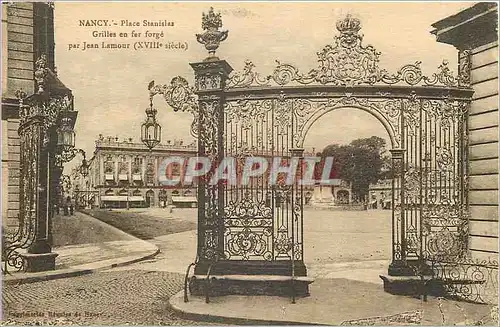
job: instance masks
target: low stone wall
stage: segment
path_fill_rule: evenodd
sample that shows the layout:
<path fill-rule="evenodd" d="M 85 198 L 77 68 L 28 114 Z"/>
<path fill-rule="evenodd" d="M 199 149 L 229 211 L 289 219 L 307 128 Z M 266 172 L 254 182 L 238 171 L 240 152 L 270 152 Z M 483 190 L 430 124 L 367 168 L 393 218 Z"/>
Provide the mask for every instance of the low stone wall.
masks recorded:
<path fill-rule="evenodd" d="M 340 210 L 341 211 L 362 211 L 367 210 L 366 206 L 362 204 L 352 204 L 350 205 L 340 205 L 328 206 L 326 205 L 322 206 L 318 205 L 307 205 L 303 207 L 306 209 L 321 210 L 336 211 Z"/>

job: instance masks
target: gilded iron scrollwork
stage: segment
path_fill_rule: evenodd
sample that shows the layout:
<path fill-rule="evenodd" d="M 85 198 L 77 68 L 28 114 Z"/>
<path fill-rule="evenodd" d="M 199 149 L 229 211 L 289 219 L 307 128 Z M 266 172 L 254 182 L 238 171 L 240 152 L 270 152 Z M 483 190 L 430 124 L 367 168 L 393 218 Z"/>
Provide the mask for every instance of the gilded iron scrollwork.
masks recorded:
<path fill-rule="evenodd" d="M 49 69 L 46 64 L 48 64 L 46 54 L 42 54 L 40 58 L 35 62 L 35 67 L 34 78 L 37 85 L 37 94 L 43 94 L 45 91 L 47 81 L 47 77 L 49 73 Z"/>
<path fill-rule="evenodd" d="M 459 51 L 459 73 L 458 80 L 459 86 L 464 87 L 470 87 L 471 79 L 471 50 L 469 49 L 464 49 Z"/>
<path fill-rule="evenodd" d="M 468 219 L 469 215 L 466 206 L 457 204 L 453 205 L 445 203 L 439 203 L 441 204 L 427 205 L 423 208 L 422 217 L 422 227 L 423 233 L 426 239 L 425 257 L 434 261 L 442 261 L 459 260 L 466 256 L 467 252 L 467 233 Z"/>
<path fill-rule="evenodd" d="M 58 167 L 62 167 L 64 163 L 70 162 L 77 154 L 84 154 L 83 150 L 74 148 L 70 148 L 72 149 L 61 149 L 61 151 L 55 154 L 55 165 Z"/>
<path fill-rule="evenodd" d="M 498 261 L 494 259 L 480 260 L 467 257 L 456 260 L 438 260 L 432 262 L 432 266 L 436 279 L 448 282 L 443 285 L 449 295 L 455 298 L 471 302 L 485 304 L 498 304 Z M 492 308 L 492 310 L 498 310 L 498 306 Z"/>
<path fill-rule="evenodd" d="M 226 115 L 226 124 L 234 123 L 238 124 L 245 130 L 250 129 L 255 121 L 262 121 L 265 119 L 267 112 L 271 111 L 273 104 L 271 99 L 267 99 L 265 100 L 244 100 L 230 101 L 226 102 L 224 110 L 227 114 Z"/>
<path fill-rule="evenodd" d="M 230 201 L 224 209 L 225 243 L 225 253 L 226 259 L 237 258 L 244 260 L 248 260 L 252 257 L 260 257 L 265 260 L 272 260 L 273 256 L 270 247 L 270 240 L 273 234 L 272 223 L 272 212 L 270 207 L 266 206 L 265 202 L 257 200 L 248 192 L 240 201 Z"/>
<path fill-rule="evenodd" d="M 313 99 L 303 98 L 297 98 L 292 100 L 293 116 L 294 114 L 293 127 L 296 132 L 294 134 L 294 142 L 297 147 L 301 147 L 309 129 L 315 121 L 323 115 L 333 110 L 348 107 L 354 107 L 369 112 L 383 122 L 393 143 L 393 146 L 397 148 L 400 146 L 401 134 L 400 130 L 401 100 L 399 99 L 362 98 L 353 96 L 344 96 L 335 98 L 317 98 Z"/>
<path fill-rule="evenodd" d="M 199 111 L 197 99 L 194 88 L 190 86 L 186 79 L 180 76 L 176 76 L 171 80 L 170 84 L 156 85 L 154 81 L 151 81 L 148 86 L 150 101 L 158 94 L 161 94 L 167 103 L 175 112 L 179 111 L 192 113 L 193 117 L 193 121 L 191 127 L 191 133 L 194 137 L 198 137 L 198 111 Z"/>
<path fill-rule="evenodd" d="M 14 231 L 7 229 L 3 236 L 5 244 L 2 249 L 2 261 L 4 261 L 3 272 L 7 273 L 12 269 L 19 271 L 26 269 L 26 263 L 21 255 L 34 241 L 36 237 L 36 225 L 37 211 L 39 210 L 36 191 L 37 193 L 39 189 L 39 185 L 40 159 L 38 153 L 38 149 L 41 145 L 42 139 L 42 129 L 41 124 L 31 124 L 24 127 L 20 134 L 21 154 L 20 162 L 21 162 L 20 196 L 20 212 L 18 218 L 18 224 Z"/>
<path fill-rule="evenodd" d="M 424 76 L 421 69 L 420 62 L 405 65 L 393 74 L 379 67 L 380 53 L 371 45 L 363 46 L 363 37 L 359 32 L 361 28 L 361 21 L 348 15 L 342 20 L 338 21 L 336 27 L 340 34 L 334 37 L 334 44 L 328 45 L 318 52 L 318 67 L 305 74 L 301 73 L 295 66 L 277 61 L 277 65 L 272 74 L 265 77 L 260 77 L 259 73 L 254 71 L 255 66 L 250 60 L 246 61 L 243 71 L 233 73 L 228 82 L 228 88 L 270 85 L 284 86 L 293 83 L 300 85 L 306 85 L 316 83 L 322 85 L 350 86 L 361 85 L 374 85 L 378 83 L 387 85 L 404 84 L 412 86 L 421 85 L 434 85 L 468 87 L 466 70 L 467 64 L 466 53 L 464 52 L 462 61 L 460 76 L 454 76 L 449 67 L 447 61 L 443 61 L 436 72 L 430 77 Z"/>
<path fill-rule="evenodd" d="M 287 63 L 279 62 L 269 76 L 260 75 L 251 61 L 246 60 L 242 72 L 235 72 L 226 79 L 231 69 L 227 63 L 215 57 L 215 50 L 228 34 L 219 31 L 222 19 L 211 10 L 208 15 L 204 15 L 203 29 L 207 32 L 196 36 L 210 52 L 210 57 L 200 63 L 190 64 L 196 70 L 195 89 L 187 89 L 187 82 L 180 80 L 156 92 L 170 94 L 176 86 L 183 90 L 178 98 L 186 104 L 197 120 L 200 155 L 206 155 L 213 160 L 220 160 L 222 155 L 235 157 L 240 167 L 247 156 L 288 157 L 292 148 L 301 148 L 309 130 L 316 120 L 329 111 L 349 107 L 363 110 L 371 114 L 383 124 L 391 139 L 393 176 L 393 260 L 404 262 L 411 259 L 440 260 L 461 258 L 467 250 L 466 242 L 468 213 L 466 206 L 467 175 L 465 147 L 467 143 L 466 117 L 470 101 L 470 51 L 461 50 L 458 77 L 451 72 L 448 62 L 444 61 L 433 75 L 427 76 L 423 74 L 420 61 L 405 65 L 392 74 L 379 66 L 381 53 L 372 46 L 363 44 L 360 20 L 349 16 L 337 23 L 338 34 L 331 43 L 317 53 L 318 66 L 306 73 Z M 254 179 L 248 188 L 239 185 L 203 186 L 202 193 L 204 206 L 200 213 L 205 216 L 200 233 L 205 239 L 198 244 L 203 258 L 222 258 L 234 260 L 303 260 L 302 227 L 302 199 L 297 189 L 283 185 L 270 186 L 268 179 Z M 175 102 L 169 95 L 166 101 Z M 174 103 L 173 109 L 180 107 Z"/>
<path fill-rule="evenodd" d="M 264 78 L 260 77 L 259 73 L 252 71 L 255 67 L 254 63 L 250 60 L 246 60 L 244 64 L 244 69 L 240 72 L 235 72 L 230 78 L 227 82 L 227 88 L 238 87 L 246 87 L 251 86 L 254 84 L 260 86 L 268 86 L 272 76 L 268 76 Z"/>
<path fill-rule="evenodd" d="M 199 123 L 201 127 L 199 133 L 198 140 L 203 146 L 204 151 L 203 155 L 206 155 L 213 163 L 217 158 L 218 153 L 219 155 L 219 148 L 218 137 L 220 128 L 218 123 L 220 114 L 218 109 L 220 104 L 218 100 L 212 100 L 208 101 L 204 101 L 200 103 L 199 119 Z"/>
<path fill-rule="evenodd" d="M 174 111 L 183 111 L 192 112 L 197 110 L 198 105 L 196 96 L 193 88 L 189 86 L 188 82 L 181 76 L 176 76 L 171 80 L 170 84 L 160 85 L 155 85 L 154 81 L 150 82 L 148 88 L 151 100 L 155 95 L 159 94 L 163 95 L 164 98 L 168 105 L 172 107 Z"/>

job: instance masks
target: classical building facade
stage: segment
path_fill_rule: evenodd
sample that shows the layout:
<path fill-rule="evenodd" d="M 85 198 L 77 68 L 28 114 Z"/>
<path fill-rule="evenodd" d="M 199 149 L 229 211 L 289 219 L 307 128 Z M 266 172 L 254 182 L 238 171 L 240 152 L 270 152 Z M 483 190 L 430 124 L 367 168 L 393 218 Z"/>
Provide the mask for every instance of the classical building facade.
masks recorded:
<path fill-rule="evenodd" d="M 392 197 L 392 180 L 381 180 L 375 184 L 370 184 L 369 188 L 369 192 L 368 209 L 391 209 Z"/>
<path fill-rule="evenodd" d="M 174 178 L 179 177 L 181 181 L 178 185 L 169 186 L 163 185 L 160 181 L 159 171 L 163 160 L 169 157 L 180 157 L 187 158 L 196 156 L 197 147 L 195 143 L 187 144 L 180 140 L 166 142 L 157 146 L 151 152 L 144 144 L 135 142 L 131 139 L 120 140 L 116 137 L 105 137 L 101 135 L 96 141 L 94 155 L 89 161 L 90 167 L 88 177 L 79 177 L 74 188 L 77 200 L 81 204 L 89 199 L 92 205 L 102 207 L 124 207 L 128 206 L 135 207 L 139 206 L 154 207 L 172 204 L 180 206 L 185 205 L 196 207 L 196 184 L 183 185 L 184 172 L 179 165 L 168 165 L 166 173 Z"/>
<path fill-rule="evenodd" d="M 184 169 L 175 163 L 162 168 L 163 160 L 170 157 L 183 157 L 185 165 L 188 159 L 197 155 L 197 146 L 195 142 L 187 144 L 181 140 L 167 141 L 150 150 L 142 143 L 135 142 L 131 139 L 120 139 L 116 137 L 100 135 L 95 142 L 95 150 L 92 158 L 88 160 L 89 168 L 88 176 L 82 176 L 78 169 L 74 169 L 70 175 L 72 185 L 71 192 L 64 195 L 72 197 L 78 207 L 122 208 L 131 207 L 162 207 L 170 205 L 193 207 L 197 206 L 196 177 L 191 185 L 184 184 Z M 344 184 L 325 187 L 330 193 L 341 201 L 349 203 L 351 196 L 350 186 Z M 162 184 L 160 173 L 163 168 L 166 168 L 164 173 L 168 178 L 181 180 L 178 184 L 169 186 Z M 314 193 L 314 186 L 305 186 L 306 200 L 310 200 Z M 237 181 L 241 181 L 241 174 L 242 162 L 238 162 L 238 167 L 236 174 Z M 273 157 L 269 154 L 268 161 L 268 167 L 272 167 Z M 307 151 L 305 156 L 313 156 L 313 152 Z M 268 172 L 264 176 L 265 180 L 269 178 Z"/>
<path fill-rule="evenodd" d="M 474 258 L 498 260 L 498 163 L 498 139 L 499 135 L 498 124 L 499 115 L 498 110 L 498 4 L 494 2 L 483 2 L 474 5 L 452 16 L 443 19 L 431 25 L 436 29 L 432 32 L 436 37 L 437 41 L 451 45 L 468 57 L 466 69 L 470 72 L 470 82 L 474 92 L 468 116 L 469 141 L 468 148 L 468 166 L 469 182 L 468 203 L 470 207 L 469 232 L 469 248 Z"/>

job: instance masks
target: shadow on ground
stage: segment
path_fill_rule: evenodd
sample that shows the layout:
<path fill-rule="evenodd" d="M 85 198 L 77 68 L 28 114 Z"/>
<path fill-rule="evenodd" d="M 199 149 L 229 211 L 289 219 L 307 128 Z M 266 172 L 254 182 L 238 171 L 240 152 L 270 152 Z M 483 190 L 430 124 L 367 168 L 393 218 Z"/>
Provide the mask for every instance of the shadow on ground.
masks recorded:
<path fill-rule="evenodd" d="M 175 218 L 165 210 L 165 217 L 160 217 L 149 214 L 147 210 L 143 211 L 138 211 L 134 210 L 128 211 L 116 211 L 100 209 L 96 209 L 92 210 L 83 210 L 83 212 L 99 220 L 117 228 L 140 239 L 149 240 L 159 236 L 172 234 L 192 230 L 196 228 L 196 223 L 193 221 L 187 221 Z"/>

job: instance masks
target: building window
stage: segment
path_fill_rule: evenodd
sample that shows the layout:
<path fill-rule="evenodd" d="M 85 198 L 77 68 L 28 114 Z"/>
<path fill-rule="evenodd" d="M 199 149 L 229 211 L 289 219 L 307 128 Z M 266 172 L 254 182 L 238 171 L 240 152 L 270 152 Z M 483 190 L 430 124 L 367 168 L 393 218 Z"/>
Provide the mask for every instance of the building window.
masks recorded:
<path fill-rule="evenodd" d="M 139 175 L 141 171 L 142 163 L 142 158 L 138 157 L 135 157 L 132 164 L 132 174 Z"/>
<path fill-rule="evenodd" d="M 113 172 L 113 162 L 105 162 L 105 173 L 108 174 L 112 174 Z"/>
<path fill-rule="evenodd" d="M 111 155 L 107 155 L 104 164 L 104 177 L 105 185 L 110 185 L 108 186 L 114 185 L 115 181 L 114 172 L 115 168 L 115 164 Z"/>
<path fill-rule="evenodd" d="M 128 173 L 129 169 L 128 168 L 128 164 L 125 156 L 121 156 L 118 165 L 118 178 L 120 182 L 128 182 L 129 178 L 128 177 Z"/>
<path fill-rule="evenodd" d="M 149 162 L 147 166 L 146 173 L 146 182 L 148 185 L 153 184 L 154 184 L 154 166 L 152 162 Z"/>

